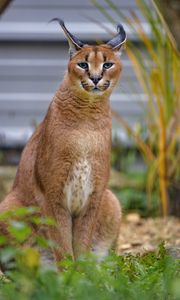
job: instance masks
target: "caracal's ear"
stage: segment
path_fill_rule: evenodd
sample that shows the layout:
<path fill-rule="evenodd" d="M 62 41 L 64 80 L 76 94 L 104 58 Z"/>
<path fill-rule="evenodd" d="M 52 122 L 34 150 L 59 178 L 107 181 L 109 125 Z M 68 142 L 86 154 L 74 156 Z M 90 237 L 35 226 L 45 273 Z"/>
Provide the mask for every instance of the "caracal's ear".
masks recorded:
<path fill-rule="evenodd" d="M 127 39 L 127 35 L 122 25 L 120 24 L 117 25 L 117 30 L 118 34 L 106 44 L 109 45 L 110 45 L 114 51 L 120 51 L 122 50 L 124 45 L 125 45 Z"/>
<path fill-rule="evenodd" d="M 59 26 L 61 26 L 68 41 L 69 45 L 70 57 L 72 57 L 75 52 L 81 49 L 84 45 L 84 43 L 82 42 L 76 37 L 69 32 L 65 26 L 64 21 L 58 18 L 54 18 L 49 22 L 56 21 L 61 25 Z"/>

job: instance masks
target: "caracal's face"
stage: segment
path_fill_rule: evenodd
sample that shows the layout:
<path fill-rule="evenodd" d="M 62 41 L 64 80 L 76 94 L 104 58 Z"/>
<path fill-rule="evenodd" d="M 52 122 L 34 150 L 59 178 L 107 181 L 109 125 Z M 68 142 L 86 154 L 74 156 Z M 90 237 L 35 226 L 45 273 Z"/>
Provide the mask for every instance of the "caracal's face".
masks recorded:
<path fill-rule="evenodd" d="M 110 94 L 113 88 L 116 84 L 120 74 L 122 66 L 120 61 L 119 56 L 117 51 L 113 51 L 111 47 L 107 45 L 101 45 L 99 46 L 85 46 L 80 50 L 76 52 L 69 62 L 68 67 L 68 75 L 70 82 L 75 90 L 79 93 L 83 94 L 90 97 L 101 96 L 104 94 Z"/>

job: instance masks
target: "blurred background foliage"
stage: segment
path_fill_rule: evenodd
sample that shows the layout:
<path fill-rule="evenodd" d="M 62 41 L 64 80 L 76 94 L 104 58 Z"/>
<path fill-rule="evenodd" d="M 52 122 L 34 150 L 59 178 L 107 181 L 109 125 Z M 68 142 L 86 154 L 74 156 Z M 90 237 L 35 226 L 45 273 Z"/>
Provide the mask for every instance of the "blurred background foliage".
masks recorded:
<path fill-rule="evenodd" d="M 154 210 L 158 213 L 158 206 L 163 216 L 165 216 L 171 213 L 176 214 L 180 214 L 180 150 L 179 146 L 180 138 L 180 86 L 179 82 L 180 68 L 180 63 L 179 54 L 176 42 L 160 10 L 155 1 L 135 0 L 148 25 L 149 30 L 147 32 L 138 16 L 132 10 L 129 17 L 123 15 L 116 5 L 110 0 L 103 0 L 117 15 L 117 19 L 124 21 L 127 25 L 139 38 L 146 50 L 145 56 L 135 43 L 128 41 L 126 51 L 131 61 L 138 79 L 147 98 L 147 113 L 144 120 L 145 126 L 137 131 L 132 128 L 124 118 L 116 112 L 112 113 L 122 127 L 126 129 L 129 135 L 135 141 L 135 147 L 133 156 L 135 161 L 137 151 L 139 157 L 143 158 L 145 165 L 144 171 L 140 173 L 136 167 L 133 174 L 128 168 L 128 162 L 125 168 L 120 168 L 121 172 L 125 171 L 126 175 L 131 177 L 137 181 L 137 187 L 139 187 L 139 180 L 142 178 L 140 190 L 131 188 L 119 191 L 126 203 L 129 207 L 129 198 L 135 205 L 135 209 L 137 202 L 141 203 L 140 208 L 144 207 L 146 212 Z M 92 2 L 111 23 L 117 24 L 117 20 L 113 19 L 107 10 L 104 9 L 100 2 L 93 0 Z M 117 160 L 116 155 L 121 157 L 124 162 L 124 156 L 114 149 L 114 156 L 113 160 Z M 125 161 L 129 160 L 129 152 Z"/>

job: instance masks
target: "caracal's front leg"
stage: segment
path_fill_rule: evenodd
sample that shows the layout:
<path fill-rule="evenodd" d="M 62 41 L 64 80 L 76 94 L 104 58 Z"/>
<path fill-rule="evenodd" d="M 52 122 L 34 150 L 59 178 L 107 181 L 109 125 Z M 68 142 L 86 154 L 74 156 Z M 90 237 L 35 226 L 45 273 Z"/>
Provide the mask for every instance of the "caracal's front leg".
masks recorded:
<path fill-rule="evenodd" d="M 71 216 L 68 211 L 59 205 L 57 206 L 53 209 L 52 204 L 53 203 L 49 204 L 46 204 L 45 214 L 55 219 L 56 225 L 54 226 L 49 226 L 48 229 L 48 235 L 50 240 L 54 241 L 56 245 L 53 249 L 53 251 L 56 261 L 59 261 L 68 256 L 70 256 L 74 260 L 74 256 L 72 246 L 72 220 Z"/>
<path fill-rule="evenodd" d="M 97 218 L 96 228 L 94 232 L 92 248 L 92 250 L 100 259 L 107 255 L 108 255 L 110 249 L 112 249 L 112 247 L 115 251 L 119 250 L 117 249 L 118 243 L 118 238 L 120 230 L 121 218 L 121 206 L 119 201 L 115 195 L 109 190 L 107 188 L 103 194 L 102 200 L 99 209 L 98 220 Z"/>
<path fill-rule="evenodd" d="M 98 212 L 100 202 L 100 198 L 94 192 L 90 197 L 89 205 L 84 213 L 78 216 L 73 219 L 73 248 L 75 260 L 80 254 L 84 253 L 92 251 L 91 250 L 94 231 L 96 227 L 96 223 Z"/>

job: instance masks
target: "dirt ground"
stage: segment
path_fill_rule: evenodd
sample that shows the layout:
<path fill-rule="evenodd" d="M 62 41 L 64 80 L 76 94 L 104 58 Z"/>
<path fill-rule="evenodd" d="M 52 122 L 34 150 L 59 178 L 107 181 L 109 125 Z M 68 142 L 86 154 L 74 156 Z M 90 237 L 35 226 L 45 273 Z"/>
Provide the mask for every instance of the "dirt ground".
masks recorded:
<path fill-rule="evenodd" d="M 170 254 L 177 258 L 180 258 L 180 219 L 175 218 L 173 217 L 169 217 L 165 219 L 161 218 L 150 218 L 142 219 L 138 214 L 134 213 L 133 214 L 129 214 L 124 217 L 121 227 L 121 231 L 119 237 L 118 244 L 119 254 L 129 254 L 127 253 L 136 254 L 143 254 L 143 253 L 156 250 L 161 242 L 164 241 L 167 249 Z"/>
<path fill-rule="evenodd" d="M 166 247 L 171 254 L 176 257 L 180 258 L 180 219 L 169 217 L 165 219 L 161 218 L 142 218 L 136 213 L 132 213 L 123 217 L 120 234 L 118 241 L 118 250 L 119 254 L 129 254 L 127 253 L 136 254 L 142 254 L 157 249 L 160 242 L 165 241 Z M 16 167 L 2 167 L 1 165 L 0 170 L 0 202 L 10 189 L 16 172 Z"/>

